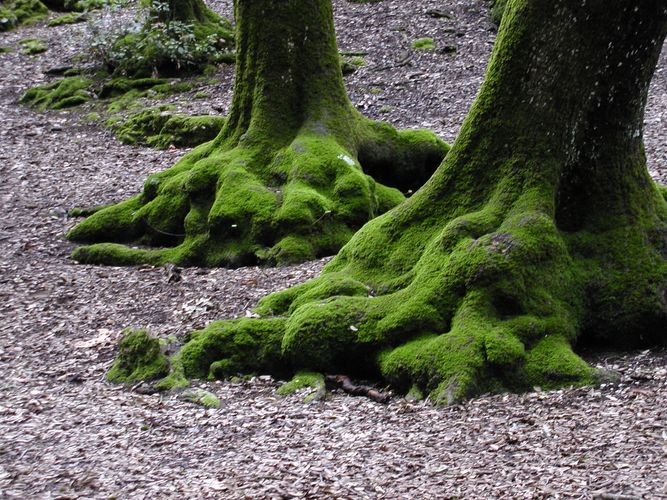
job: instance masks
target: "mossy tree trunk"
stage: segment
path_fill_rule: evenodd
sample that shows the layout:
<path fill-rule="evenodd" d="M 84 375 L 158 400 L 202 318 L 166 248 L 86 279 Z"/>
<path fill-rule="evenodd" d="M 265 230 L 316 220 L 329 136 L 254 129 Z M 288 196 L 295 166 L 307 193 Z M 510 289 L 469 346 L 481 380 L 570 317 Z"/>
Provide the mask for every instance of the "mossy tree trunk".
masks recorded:
<path fill-rule="evenodd" d="M 237 67 L 233 101 L 227 122 L 216 139 L 195 149 L 170 169 L 149 178 L 142 193 L 126 202 L 101 210 L 74 228 L 68 235 L 72 240 L 90 242 L 124 242 L 163 248 L 140 249 L 105 243 L 79 248 L 74 257 L 83 262 L 120 264 L 173 262 L 188 265 L 220 265 L 235 266 L 259 262 L 290 263 L 335 253 L 364 222 L 404 200 L 401 190 L 415 189 L 431 175 L 449 148 L 432 133 L 425 131 L 397 132 L 386 124 L 365 120 L 350 103 L 344 89 L 335 39 L 331 0 L 238 0 L 235 4 L 237 27 Z"/>
<path fill-rule="evenodd" d="M 263 299 L 256 311 L 262 318 L 219 322 L 194 335 L 173 360 L 172 381 L 181 377 L 225 376 L 238 371 L 284 371 L 297 370 L 375 372 L 402 391 L 415 387 L 446 404 L 483 392 L 593 383 L 598 374 L 571 349 L 579 341 L 626 347 L 667 343 L 667 203 L 647 172 L 642 143 L 642 119 L 649 86 L 667 30 L 667 6 L 663 0 L 618 0 L 614 2 L 569 0 L 509 0 L 484 83 L 454 146 L 430 181 L 409 200 L 365 225 L 315 280 Z"/>

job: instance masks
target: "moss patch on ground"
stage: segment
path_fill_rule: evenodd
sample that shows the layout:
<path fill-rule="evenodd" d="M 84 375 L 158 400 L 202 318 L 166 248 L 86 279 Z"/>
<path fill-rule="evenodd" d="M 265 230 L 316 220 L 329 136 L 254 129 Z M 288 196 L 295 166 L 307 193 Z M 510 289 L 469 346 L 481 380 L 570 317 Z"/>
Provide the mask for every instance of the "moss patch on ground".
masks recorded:
<path fill-rule="evenodd" d="M 422 38 L 414 40 L 411 45 L 413 49 L 420 50 L 431 50 L 435 49 L 435 44 L 433 38 L 428 37 Z"/>
<path fill-rule="evenodd" d="M 131 382 L 152 380 L 165 376 L 169 370 L 169 362 L 167 358 L 162 352 L 159 340 L 150 336 L 146 330 L 127 330 L 119 344 L 119 353 L 113 365 L 106 376 L 109 381 L 116 382 Z"/>
<path fill-rule="evenodd" d="M 19 41 L 19 45 L 21 46 L 20 53 L 24 55 L 33 55 L 42 53 L 47 51 L 48 47 L 45 40 L 33 38 L 30 38 Z"/>
<path fill-rule="evenodd" d="M 221 405 L 220 400 L 211 392 L 199 388 L 195 389 L 186 389 L 179 395 L 180 399 L 193 403 L 208 409 L 218 409 Z"/>
<path fill-rule="evenodd" d="M 58 110 L 77 106 L 90 100 L 92 95 L 89 89 L 93 81 L 89 79 L 76 76 L 66 78 L 44 85 L 35 87 L 30 89 L 20 98 L 20 102 L 41 111 L 49 109 Z"/>
<path fill-rule="evenodd" d="M 308 388 L 311 389 L 305 397 L 304 402 L 310 402 L 323 399 L 326 393 L 326 382 L 323 374 L 314 372 L 297 372 L 290 381 L 285 383 L 278 388 L 276 393 L 280 395 L 285 396 L 292 394 L 299 390 Z"/>
<path fill-rule="evenodd" d="M 0 3 L 0 32 L 11 30 L 19 26 L 31 24 L 45 18 L 48 14 L 48 9 L 40 0 L 14 0 Z"/>
<path fill-rule="evenodd" d="M 87 102 L 93 99 L 99 99 L 105 101 L 106 111 L 111 114 L 117 113 L 130 109 L 141 107 L 140 100 L 144 98 L 151 99 L 159 99 L 172 94 L 191 91 L 192 86 L 191 82 L 157 78 L 149 78 L 131 79 L 124 77 L 102 79 L 94 74 L 90 76 L 71 76 L 29 89 L 21 98 L 20 102 L 42 111 L 49 109 L 62 109 L 76 106 Z M 170 132 L 178 142 L 179 134 L 185 134 L 188 130 L 199 134 L 197 139 L 208 132 L 210 124 L 204 118 L 198 123 L 175 119 L 169 126 L 163 135 L 164 141 L 156 139 L 156 144 L 163 144 Z M 69 70 L 64 74 L 80 73 L 79 69 Z M 115 117 L 110 123 L 120 121 L 120 117 Z M 183 143 L 188 141 L 183 137 Z"/>
<path fill-rule="evenodd" d="M 88 18 L 86 14 L 78 13 L 74 12 L 70 12 L 56 17 L 51 19 L 47 22 L 47 26 L 52 27 L 74 24 L 85 22 Z"/>

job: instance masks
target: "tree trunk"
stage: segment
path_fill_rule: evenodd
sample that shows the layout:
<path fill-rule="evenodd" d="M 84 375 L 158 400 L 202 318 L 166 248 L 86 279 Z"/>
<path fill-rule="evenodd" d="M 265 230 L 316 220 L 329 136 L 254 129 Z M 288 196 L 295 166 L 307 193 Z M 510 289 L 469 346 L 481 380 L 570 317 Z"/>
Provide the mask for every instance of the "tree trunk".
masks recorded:
<path fill-rule="evenodd" d="M 276 367 L 342 372 L 375 371 L 401 391 L 414 387 L 428 391 L 436 401 L 449 403 L 484 392 L 594 383 L 598 374 L 571 350 L 577 341 L 629 347 L 667 342 L 667 204 L 648 174 L 642 146 L 642 117 L 648 89 L 667 30 L 667 6 L 663 0 L 618 0 L 614 2 L 567 0 L 510 0 L 483 86 L 450 153 L 428 183 L 409 200 L 364 226 L 315 280 L 265 298 L 255 311 L 266 318 L 217 323 L 195 335 L 174 360 L 174 376 L 197 377 Z M 266 356 L 250 359 L 250 351 L 261 352 Z"/>
<path fill-rule="evenodd" d="M 170 169 L 147 179 L 142 195 L 100 211 L 74 228 L 68 235 L 73 240 L 91 242 L 129 242 L 142 245 L 168 245 L 158 249 L 132 249 L 121 245 L 105 243 L 79 248 L 73 256 L 83 262 L 121 264 L 174 262 L 187 265 L 236 266 L 260 262 L 277 263 L 297 262 L 335 253 L 365 221 L 403 201 L 400 189 L 408 190 L 427 180 L 449 148 L 430 131 L 397 132 L 386 124 L 365 120 L 348 101 L 344 88 L 335 40 L 331 0 L 302 0 L 287 2 L 279 0 L 239 0 L 235 3 L 237 26 L 237 62 L 234 95 L 229 117 L 218 138 L 195 149 Z M 395 182 L 393 187 L 384 186 L 382 181 Z"/>

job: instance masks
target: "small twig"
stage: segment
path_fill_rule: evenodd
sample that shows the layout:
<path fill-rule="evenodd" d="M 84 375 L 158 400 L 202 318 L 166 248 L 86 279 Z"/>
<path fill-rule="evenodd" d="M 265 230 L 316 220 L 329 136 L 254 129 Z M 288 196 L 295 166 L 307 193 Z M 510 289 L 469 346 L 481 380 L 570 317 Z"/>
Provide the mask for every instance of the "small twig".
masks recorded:
<path fill-rule="evenodd" d="M 341 389 L 348 394 L 367 397 L 372 400 L 379 403 L 388 403 L 391 398 L 390 394 L 378 390 L 372 387 L 363 385 L 355 385 L 347 375 L 326 375 L 326 381 L 327 383 Z"/>

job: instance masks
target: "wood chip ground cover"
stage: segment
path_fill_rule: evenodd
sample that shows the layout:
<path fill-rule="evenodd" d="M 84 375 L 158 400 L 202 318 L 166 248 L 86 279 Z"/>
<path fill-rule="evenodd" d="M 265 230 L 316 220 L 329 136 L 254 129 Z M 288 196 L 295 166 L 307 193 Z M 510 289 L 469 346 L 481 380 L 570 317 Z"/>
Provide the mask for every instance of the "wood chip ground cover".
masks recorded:
<path fill-rule="evenodd" d="M 126 326 L 145 327 L 159 336 L 181 335 L 214 319 L 245 315 L 261 296 L 317 275 L 324 261 L 276 269 L 184 269 L 175 283 L 167 269 L 78 266 L 68 258 L 72 246 L 61 236 L 74 223 L 64 215 L 70 207 L 118 201 L 138 191 L 147 174 L 169 167 L 184 151 L 163 152 L 118 144 L 108 132 L 82 121 L 83 111 L 37 114 L 15 104 L 24 89 L 47 80 L 42 71 L 69 62 L 86 45 L 84 24 L 48 28 L 42 23 L 1 35 L 0 45 L 14 47 L 23 38 L 45 38 L 50 50 L 37 56 L 20 55 L 17 50 L 0 55 L 0 203 L 0 498 L 154 498 L 177 497 L 252 498 L 570 498 L 667 498 L 667 353 L 652 352 L 599 356 L 591 361 L 622 372 L 622 382 L 597 388 L 483 397 L 446 410 L 395 398 L 388 406 L 337 394 L 322 402 L 304 405 L 299 394 L 284 399 L 275 394 L 276 381 L 263 377 L 241 383 L 201 383 L 201 387 L 218 395 L 220 410 L 205 410 L 168 395 L 145 395 L 103 382 L 121 332 Z M 495 35 L 483 1 L 388 0 L 370 5 L 335 1 L 340 50 L 366 52 L 364 65 L 345 80 L 353 102 L 368 116 L 388 120 L 400 127 L 426 126 L 452 141 L 480 83 Z M 652 85 L 646 120 L 646 147 L 651 174 L 667 181 L 667 49 Z M 211 98 L 193 99 L 187 94 L 168 98 L 183 111 L 196 113 L 227 111 L 234 68 L 225 67 L 205 87 Z M 412 40 L 433 37 L 436 51 L 412 51 Z M 214 10 L 230 16 L 231 0 L 213 2 Z M 436 19 L 425 13 L 432 8 L 446 11 L 453 17 Z M 455 45 L 456 51 L 437 51 Z"/>

